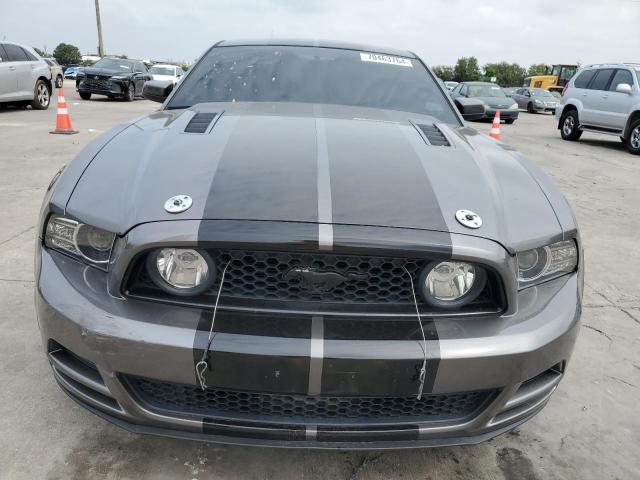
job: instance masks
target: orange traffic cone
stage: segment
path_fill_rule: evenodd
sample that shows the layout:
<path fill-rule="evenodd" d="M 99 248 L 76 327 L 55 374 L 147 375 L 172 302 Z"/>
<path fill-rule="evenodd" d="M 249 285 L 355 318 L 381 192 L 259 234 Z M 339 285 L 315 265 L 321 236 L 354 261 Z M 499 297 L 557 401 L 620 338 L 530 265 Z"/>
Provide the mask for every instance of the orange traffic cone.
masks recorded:
<path fill-rule="evenodd" d="M 55 130 L 49 132 L 55 134 L 75 134 L 79 132 L 72 129 L 70 118 L 67 107 L 62 87 L 57 89 L 57 105 L 56 126 Z"/>
<path fill-rule="evenodd" d="M 497 110 L 494 118 L 491 130 L 489 136 L 497 140 L 500 140 L 500 112 L 501 111 Z"/>

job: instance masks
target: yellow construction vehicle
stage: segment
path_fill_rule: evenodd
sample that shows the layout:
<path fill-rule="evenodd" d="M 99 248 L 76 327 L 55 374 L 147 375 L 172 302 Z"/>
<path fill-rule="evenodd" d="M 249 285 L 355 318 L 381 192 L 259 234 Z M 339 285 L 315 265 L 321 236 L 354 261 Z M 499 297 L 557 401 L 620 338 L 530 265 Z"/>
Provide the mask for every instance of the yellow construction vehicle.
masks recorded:
<path fill-rule="evenodd" d="M 541 75 L 526 77 L 523 84 L 524 87 L 545 89 L 553 92 L 555 91 L 561 93 L 565 85 L 566 85 L 576 72 L 579 66 L 577 65 L 559 64 L 553 66 L 545 72 L 545 75 Z"/>

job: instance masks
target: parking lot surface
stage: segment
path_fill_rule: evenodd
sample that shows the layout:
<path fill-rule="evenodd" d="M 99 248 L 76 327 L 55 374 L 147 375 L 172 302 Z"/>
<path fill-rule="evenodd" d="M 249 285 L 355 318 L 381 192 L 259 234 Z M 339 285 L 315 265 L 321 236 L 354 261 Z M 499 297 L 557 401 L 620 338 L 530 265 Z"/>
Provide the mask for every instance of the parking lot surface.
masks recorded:
<path fill-rule="evenodd" d="M 165 479 L 454 479 L 640 479 L 640 353 L 640 253 L 638 217 L 640 202 L 640 157 L 630 155 L 618 138 L 585 134 L 579 143 L 561 141 L 553 116 L 523 113 L 514 125 L 502 125 L 502 137 L 553 176 L 574 207 L 585 245 L 586 279 L 582 330 L 566 377 L 543 412 L 514 432 L 477 446 L 380 452 L 345 452 L 265 449 L 208 444 L 132 434 L 113 426 L 76 405 L 56 386 L 41 345 L 33 302 L 33 251 L 39 205 L 52 175 L 90 141 L 113 126 L 156 109 L 159 105 L 141 99 L 131 103 L 99 99 L 83 102 L 69 86 L 65 94 L 76 136 L 49 135 L 55 123 L 55 100 L 48 111 L 0 109 L 0 339 L 0 479 L 111 479 L 142 478 Z M 471 125 L 488 134 L 490 122 Z"/>

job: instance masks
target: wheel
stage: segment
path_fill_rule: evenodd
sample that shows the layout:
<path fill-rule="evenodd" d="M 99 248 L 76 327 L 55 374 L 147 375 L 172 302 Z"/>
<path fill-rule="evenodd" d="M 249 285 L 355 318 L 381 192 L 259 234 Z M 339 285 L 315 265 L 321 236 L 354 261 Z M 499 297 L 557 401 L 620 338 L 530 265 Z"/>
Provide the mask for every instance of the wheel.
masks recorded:
<path fill-rule="evenodd" d="M 135 96 L 135 87 L 133 83 L 129 83 L 126 90 L 124 100 L 128 102 L 130 102 L 134 100 Z"/>
<path fill-rule="evenodd" d="M 515 121 L 515 119 L 506 119 L 505 122 L 505 124 L 513 124 Z"/>
<path fill-rule="evenodd" d="M 90 100 L 91 96 L 91 93 L 89 92 L 79 92 L 81 99 L 86 100 Z"/>
<path fill-rule="evenodd" d="M 565 140 L 574 141 L 578 140 L 582 136 L 582 132 L 579 127 L 578 112 L 575 110 L 571 110 L 563 114 L 561 121 L 561 137 Z"/>
<path fill-rule="evenodd" d="M 630 132 L 627 139 L 627 147 L 630 153 L 640 155 L 640 119 L 636 119 L 632 124 L 630 128 Z"/>
<path fill-rule="evenodd" d="M 49 107 L 51 95 L 48 84 L 43 80 L 39 79 L 36 83 L 34 91 L 34 99 L 30 103 L 33 109 L 41 110 L 45 110 Z"/>
<path fill-rule="evenodd" d="M 62 75 L 58 75 L 56 78 L 56 80 L 55 84 L 56 88 L 62 88 L 63 84 L 63 79 Z"/>
<path fill-rule="evenodd" d="M 534 108 L 532 103 L 530 101 L 527 106 L 527 112 L 530 113 L 536 113 L 535 109 Z"/>

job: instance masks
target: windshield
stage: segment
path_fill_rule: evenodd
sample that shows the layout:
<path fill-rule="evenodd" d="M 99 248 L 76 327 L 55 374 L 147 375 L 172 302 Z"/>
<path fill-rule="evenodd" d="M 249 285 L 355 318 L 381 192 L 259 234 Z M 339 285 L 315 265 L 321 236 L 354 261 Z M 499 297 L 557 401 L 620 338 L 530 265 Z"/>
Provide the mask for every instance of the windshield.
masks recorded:
<path fill-rule="evenodd" d="M 169 103 L 167 108 L 186 108 L 201 102 L 290 102 L 334 104 L 403 111 L 431 115 L 446 123 L 458 123 L 458 118 L 433 78 L 419 61 L 415 59 L 348 50 L 327 48 L 283 46 L 239 46 L 212 48 L 183 81 Z"/>
<path fill-rule="evenodd" d="M 172 67 L 152 66 L 149 70 L 150 75 L 151 74 L 160 75 L 175 76 L 175 69 L 176 68 Z"/>
<path fill-rule="evenodd" d="M 531 90 L 531 92 L 532 96 L 541 97 L 553 97 L 553 95 L 547 90 L 536 88 Z"/>
<path fill-rule="evenodd" d="M 126 60 L 118 59 L 107 58 L 103 58 L 95 63 L 92 67 L 114 70 L 131 71 L 132 69 L 133 63 Z"/>
<path fill-rule="evenodd" d="M 469 85 L 468 90 L 468 97 L 504 97 L 506 96 L 502 88 L 497 85 Z"/>

